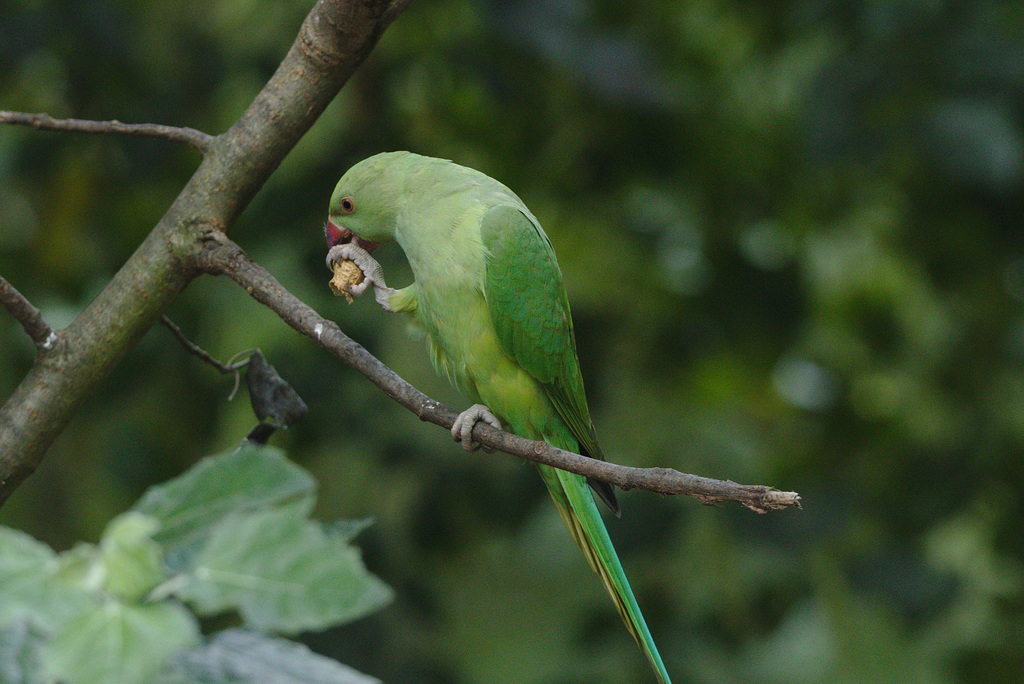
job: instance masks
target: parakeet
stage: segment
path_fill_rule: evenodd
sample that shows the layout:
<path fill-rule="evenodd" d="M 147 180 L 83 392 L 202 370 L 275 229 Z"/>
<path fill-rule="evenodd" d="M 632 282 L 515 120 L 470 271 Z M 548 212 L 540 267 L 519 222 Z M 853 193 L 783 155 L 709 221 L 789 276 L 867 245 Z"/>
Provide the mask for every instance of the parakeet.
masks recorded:
<path fill-rule="evenodd" d="M 567 295 L 551 243 L 533 214 L 508 187 L 480 172 L 448 161 L 404 152 L 381 153 L 356 164 L 340 179 L 330 201 L 326 237 L 329 248 L 327 262 L 353 260 L 365 274 L 362 282 L 347 288 L 355 296 L 372 286 L 376 300 L 387 311 L 404 313 L 425 333 L 433 365 L 477 402 L 457 419 L 451 434 L 468 449 L 476 448 L 470 434 L 479 420 L 519 435 L 596 458 L 602 458 L 584 392 Z M 627 627 L 650 662 L 660 682 L 668 684 L 669 677 L 620 564 L 590 489 L 617 514 L 618 505 L 611 485 L 544 465 L 537 467 L 572 536 L 603 581 Z M 411 266 L 415 282 L 398 290 L 386 286 L 381 267 L 369 254 L 382 242 L 396 240 Z"/>

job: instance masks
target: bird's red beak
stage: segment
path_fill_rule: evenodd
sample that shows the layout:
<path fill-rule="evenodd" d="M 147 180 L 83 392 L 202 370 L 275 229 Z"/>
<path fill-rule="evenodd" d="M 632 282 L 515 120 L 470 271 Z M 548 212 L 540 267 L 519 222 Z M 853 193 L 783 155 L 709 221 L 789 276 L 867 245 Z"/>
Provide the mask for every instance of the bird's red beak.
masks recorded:
<path fill-rule="evenodd" d="M 328 247 L 332 247 L 337 245 L 355 241 L 357 245 L 370 254 L 380 245 L 378 243 L 362 239 L 356 235 L 350 230 L 342 226 L 340 227 L 328 219 L 325 228 L 325 235 Z"/>

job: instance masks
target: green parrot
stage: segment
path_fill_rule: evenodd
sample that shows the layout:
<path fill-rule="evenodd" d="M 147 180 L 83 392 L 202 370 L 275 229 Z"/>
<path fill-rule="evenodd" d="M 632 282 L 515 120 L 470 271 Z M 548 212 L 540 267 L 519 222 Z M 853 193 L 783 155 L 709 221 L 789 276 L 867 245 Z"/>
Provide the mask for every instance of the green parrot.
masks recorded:
<path fill-rule="evenodd" d="M 482 173 L 447 161 L 404 152 L 377 154 L 353 166 L 339 181 L 331 198 L 327 225 L 328 264 L 345 259 L 355 262 L 364 273 L 364 281 L 346 288 L 354 296 L 373 286 L 376 301 L 387 311 L 407 314 L 425 334 L 434 366 L 478 402 L 460 415 L 452 428 L 453 438 L 471 451 L 478 446 L 470 437 L 477 421 L 567 450 L 602 459 L 584 392 L 567 296 L 552 245 L 535 217 L 509 188 Z M 603 581 L 627 627 L 650 662 L 660 682 L 668 684 L 669 677 L 619 561 L 588 485 L 618 515 L 618 505 L 611 485 L 541 464 L 537 467 L 572 536 Z M 411 266 L 415 283 L 398 290 L 387 287 L 380 265 L 369 255 L 380 242 L 397 241 Z"/>

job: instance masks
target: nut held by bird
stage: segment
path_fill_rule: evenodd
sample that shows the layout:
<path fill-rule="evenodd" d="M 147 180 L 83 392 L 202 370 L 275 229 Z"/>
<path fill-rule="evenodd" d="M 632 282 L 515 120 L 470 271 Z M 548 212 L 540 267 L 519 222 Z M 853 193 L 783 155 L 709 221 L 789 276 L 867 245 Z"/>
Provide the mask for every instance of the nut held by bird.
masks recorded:
<path fill-rule="evenodd" d="M 364 280 L 364 274 L 355 262 L 348 260 L 341 260 L 332 262 L 333 276 L 329 284 L 331 289 L 336 296 L 345 296 L 347 303 L 351 304 L 354 300 L 351 294 L 347 291 L 346 287 L 356 285 L 360 283 Z"/>

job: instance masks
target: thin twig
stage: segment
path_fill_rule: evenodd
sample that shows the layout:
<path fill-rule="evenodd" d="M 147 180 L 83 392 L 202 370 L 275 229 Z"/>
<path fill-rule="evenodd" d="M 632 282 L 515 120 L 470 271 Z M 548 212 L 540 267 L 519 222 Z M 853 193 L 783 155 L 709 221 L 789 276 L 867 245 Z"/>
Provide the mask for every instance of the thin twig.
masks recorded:
<path fill-rule="evenodd" d="M 341 331 L 335 323 L 324 318 L 289 292 L 264 268 L 250 259 L 238 246 L 221 233 L 209 232 L 205 250 L 198 258 L 198 267 L 209 273 L 226 275 L 246 290 L 252 297 L 272 310 L 294 329 L 316 341 L 335 356 L 366 377 L 389 396 L 422 419 L 447 428 L 451 427 L 458 414 L 413 387 Z M 800 496 L 794 492 L 784 492 L 762 485 L 745 485 L 682 473 L 668 468 L 634 468 L 592 459 L 477 423 L 472 436 L 473 440 L 503 452 L 608 482 L 624 489 L 639 488 L 666 494 L 683 494 L 695 497 L 707 504 L 734 500 L 757 512 L 800 506 Z"/>
<path fill-rule="evenodd" d="M 201 153 L 205 154 L 214 137 L 192 128 L 170 126 L 150 123 L 136 124 L 127 124 L 116 120 L 108 121 L 100 121 L 76 119 L 56 119 L 45 113 L 26 113 L 0 110 L 0 123 L 22 125 L 41 130 L 120 135 L 126 136 L 155 138 L 186 143 Z"/>
<path fill-rule="evenodd" d="M 241 352 L 232 356 L 226 364 L 221 362 L 187 338 L 183 332 L 170 318 L 163 314 L 160 318 L 160 322 L 168 328 L 186 350 L 218 370 L 221 374 L 234 373 L 234 386 L 228 397 L 228 401 L 232 400 L 240 385 L 240 370 L 249 365 L 249 356 L 241 361 L 235 361 L 238 356 L 250 354 L 252 350 Z"/>
<path fill-rule="evenodd" d="M 217 369 L 221 374 L 226 374 L 232 372 L 236 372 L 247 365 L 248 360 L 241 362 L 224 364 L 187 338 L 179 327 L 170 319 L 165 315 L 161 315 L 160 322 L 170 330 L 186 350 Z"/>
<path fill-rule="evenodd" d="M 42 350 L 49 349 L 56 339 L 56 335 L 42 316 L 41 312 L 35 307 L 15 288 L 4 278 L 0 276 L 0 300 L 11 314 L 20 324 L 33 341 L 38 349 Z"/>

